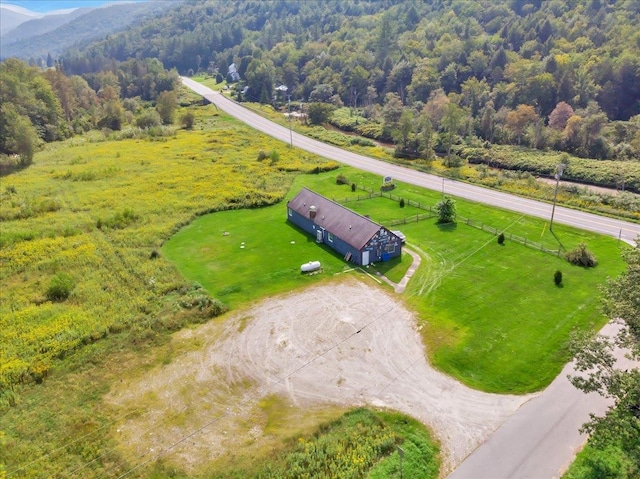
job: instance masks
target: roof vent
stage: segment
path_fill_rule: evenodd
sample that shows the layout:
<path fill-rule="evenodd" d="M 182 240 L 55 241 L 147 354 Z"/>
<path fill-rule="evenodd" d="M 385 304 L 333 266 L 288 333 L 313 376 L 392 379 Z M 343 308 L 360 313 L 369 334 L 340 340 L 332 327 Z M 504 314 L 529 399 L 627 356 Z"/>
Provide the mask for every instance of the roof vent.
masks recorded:
<path fill-rule="evenodd" d="M 309 214 L 310 218 L 315 218 L 317 212 L 317 208 L 313 205 L 311 205 L 309 209 Z"/>

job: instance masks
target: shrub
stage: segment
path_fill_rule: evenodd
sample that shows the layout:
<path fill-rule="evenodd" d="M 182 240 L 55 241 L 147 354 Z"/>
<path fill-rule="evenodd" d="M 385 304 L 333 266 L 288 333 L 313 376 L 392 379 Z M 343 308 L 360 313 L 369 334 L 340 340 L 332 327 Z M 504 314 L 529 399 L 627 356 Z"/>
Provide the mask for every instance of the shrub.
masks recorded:
<path fill-rule="evenodd" d="M 266 159 L 268 157 L 267 153 L 263 150 L 260 150 L 258 153 L 257 159 L 258 161 L 262 161 Z"/>
<path fill-rule="evenodd" d="M 119 212 L 115 213 L 112 217 L 105 219 L 99 218 L 96 223 L 96 227 L 99 229 L 107 228 L 116 229 L 123 229 L 132 223 L 138 220 L 139 216 L 131 209 L 126 208 Z"/>
<path fill-rule="evenodd" d="M 562 284 L 563 276 L 561 271 L 560 270 L 556 270 L 556 271 L 554 274 L 554 282 L 556 286 L 558 286 Z"/>
<path fill-rule="evenodd" d="M 342 174 L 339 174 L 336 178 L 336 184 L 341 185 L 346 185 L 350 183 L 347 177 Z"/>
<path fill-rule="evenodd" d="M 497 240 L 498 244 L 503 245 L 505 241 L 505 237 L 504 233 L 501 232 L 498 236 Z"/>
<path fill-rule="evenodd" d="M 309 122 L 313 125 L 320 125 L 326 122 L 334 109 L 332 105 L 324 103 L 311 103 L 308 108 L 308 116 Z"/>
<path fill-rule="evenodd" d="M 52 279 L 46 291 L 46 296 L 49 301 L 56 302 L 63 301 L 67 299 L 71 293 L 75 285 L 72 277 L 65 273 L 57 273 Z"/>
<path fill-rule="evenodd" d="M 189 292 L 178 301 L 179 306 L 185 309 L 197 311 L 201 317 L 207 319 L 215 317 L 225 313 L 228 309 L 223 303 L 216 299 L 212 298 L 201 288 L 195 288 L 194 290 Z"/>
<path fill-rule="evenodd" d="M 354 145 L 369 147 L 373 147 L 377 146 L 375 142 L 369 139 L 360 137 L 351 137 L 350 142 L 353 146 Z"/>
<path fill-rule="evenodd" d="M 571 251 L 566 254 L 566 259 L 572 264 L 584 267 L 594 267 L 597 265 L 597 261 L 595 257 L 591 251 L 589 251 L 585 244 L 581 243 L 580 245 Z"/>
<path fill-rule="evenodd" d="M 400 199 L 400 200 L 399 204 L 400 208 L 404 208 L 405 206 L 405 201 L 404 199 Z"/>
<path fill-rule="evenodd" d="M 355 183 L 352 183 L 351 186 L 351 191 L 354 192 L 355 192 L 357 187 Z"/>
<path fill-rule="evenodd" d="M 436 209 L 438 213 L 438 223 L 451 223 L 455 222 L 456 216 L 456 207 L 455 202 L 451 197 L 446 197 L 439 201 L 436 206 Z"/>
<path fill-rule="evenodd" d="M 181 122 L 182 126 L 186 129 L 192 129 L 195 122 L 195 117 L 194 113 L 189 111 L 184 114 L 181 118 Z"/>

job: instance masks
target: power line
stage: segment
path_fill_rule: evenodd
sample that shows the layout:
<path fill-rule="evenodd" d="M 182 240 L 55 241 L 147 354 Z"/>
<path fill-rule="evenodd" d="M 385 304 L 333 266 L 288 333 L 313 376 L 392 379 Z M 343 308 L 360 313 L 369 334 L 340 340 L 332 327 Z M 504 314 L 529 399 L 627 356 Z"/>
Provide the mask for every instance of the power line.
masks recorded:
<path fill-rule="evenodd" d="M 141 409 L 137 409 L 133 411 L 130 411 L 124 414 L 94 430 L 81 436 L 60 445 L 48 452 L 41 455 L 33 460 L 7 472 L 8 477 L 9 476 L 34 464 L 45 458 L 49 457 L 57 452 L 98 433 L 130 415 L 138 413 Z"/>
<path fill-rule="evenodd" d="M 267 386 L 267 388 L 272 387 L 281 383 L 340 346 L 398 307 L 398 303 L 394 305 L 376 316 L 359 329 L 353 332 L 331 346 L 321 353 L 315 356 L 276 381 Z M 120 479 L 128 475 L 152 461 L 164 456 L 176 447 L 226 416 L 230 413 L 226 412 L 214 418 L 210 421 L 173 443 L 157 454 L 136 465 L 118 477 Z M 449 274 L 458 267 L 487 246 L 494 239 L 491 238 L 459 261 L 451 268 L 444 272 L 441 278 Z M 374 397 L 378 398 L 391 384 L 404 375 L 417 363 L 425 357 L 420 357 L 407 366 L 407 367 L 388 382 Z M 508 226 L 504 231 L 508 230 L 511 226 L 519 221 L 525 215 L 521 215 Z M 255 394 L 251 394 L 252 399 L 256 400 L 260 399 Z M 413 293 L 412 296 L 416 295 L 418 293 Z"/>
<path fill-rule="evenodd" d="M 272 387 L 284 381 L 349 340 L 390 312 L 397 308 L 396 304 L 374 318 L 359 329 L 353 332 L 321 353 L 312 358 L 270 385 Z M 127 413 L 91 432 L 60 446 L 36 459 L 9 472 L 10 475 L 27 467 L 77 442 L 87 438 L 112 425 L 124 418 L 141 410 L 137 409 Z M 153 456 L 130 469 L 118 477 L 124 477 L 154 459 L 160 458 L 182 443 L 229 414 L 225 413 L 217 416 L 191 433 L 165 448 L 161 453 Z M 446 269 L 433 280 L 438 282 L 488 245 L 494 238 L 484 243 L 464 257 L 450 268 Z M 65 474 L 69 476 L 96 462 L 118 447 L 114 446 L 100 456 Z M 421 359 L 419 358 L 402 371 L 387 384 L 375 397 L 379 397 L 386 388 L 403 375 Z M 504 231 L 506 231 L 523 218 L 524 214 L 513 221 Z M 145 435 L 149 431 L 159 428 L 160 424 L 158 423 L 144 431 Z M 191 406 L 185 406 L 171 416 L 179 415 Z M 252 395 L 254 401 L 260 398 Z M 418 292 L 414 292 L 411 296 L 415 296 Z"/>

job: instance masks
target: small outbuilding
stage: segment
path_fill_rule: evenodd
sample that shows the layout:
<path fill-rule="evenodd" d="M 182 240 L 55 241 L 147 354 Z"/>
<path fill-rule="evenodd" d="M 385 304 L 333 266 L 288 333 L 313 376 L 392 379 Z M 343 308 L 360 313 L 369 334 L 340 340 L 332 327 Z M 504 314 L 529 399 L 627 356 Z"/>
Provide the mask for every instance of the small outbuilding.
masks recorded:
<path fill-rule="evenodd" d="M 287 219 L 312 235 L 318 243 L 325 243 L 343 256 L 345 260 L 364 266 L 374 262 L 385 261 L 401 255 L 402 241 L 397 235 L 381 225 L 323 196 L 304 187 L 292 200 L 287 203 Z"/>

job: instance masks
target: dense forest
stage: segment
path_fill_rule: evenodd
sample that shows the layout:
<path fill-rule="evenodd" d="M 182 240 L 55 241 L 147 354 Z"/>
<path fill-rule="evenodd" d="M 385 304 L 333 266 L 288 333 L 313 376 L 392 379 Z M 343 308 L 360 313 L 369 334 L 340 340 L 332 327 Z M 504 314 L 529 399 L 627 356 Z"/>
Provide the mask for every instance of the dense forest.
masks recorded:
<path fill-rule="evenodd" d="M 640 161 L 640 34 L 635 27 L 640 15 L 640 5 L 633 0 L 547 1 L 477 1 L 438 0 L 433 2 L 363 1 L 340 0 L 323 2 L 267 1 L 221 2 L 203 0 L 183 2 L 118 34 L 47 59 L 47 66 L 68 78 L 82 77 L 96 94 L 108 84 L 123 98 L 156 99 L 152 90 L 172 89 L 161 83 L 140 82 L 130 89 L 130 75 L 144 77 L 149 66 L 155 72 L 170 68 L 187 75 L 202 73 L 236 84 L 237 99 L 282 105 L 292 101 L 294 108 L 305 108 L 311 122 L 330 124 L 379 141 L 395 143 L 396 157 L 432 159 L 435 154 L 446 155 L 449 167 L 465 162 L 492 163 L 492 155 L 485 152 L 490 144 L 507 144 L 545 150 L 563 151 L 586 158 L 627 161 Z M 47 121 L 29 114 L 40 139 L 48 141 L 66 137 L 70 131 L 99 125 L 100 117 L 73 114 L 73 129 L 57 125 L 60 114 Z M 3 153 L 15 152 L 17 145 L 4 139 L 0 145 Z M 621 177 L 621 184 L 635 191 L 635 182 Z M 5 118 L 14 118 L 12 107 L 5 105 Z M 21 148 L 29 151 L 31 142 L 23 140 Z M 13 135 L 8 127 L 2 135 Z M 616 186 L 614 179 L 605 184 Z"/>
<path fill-rule="evenodd" d="M 473 2 L 455 0 L 417 1 L 342 1 L 319 2 L 269 1 L 234 2 L 188 1 L 170 12 L 102 41 L 63 55 L 65 70 L 76 75 L 99 70 L 114 59 L 123 61 L 131 56 L 159 58 L 167 68 L 176 68 L 181 74 L 204 72 L 234 81 L 228 68 L 233 64 L 240 80 L 241 99 L 264 102 L 302 100 L 358 109 L 362 118 L 351 125 L 341 125 L 371 138 L 396 142 L 398 157 L 428 157 L 433 150 L 450 153 L 456 144 L 481 145 L 475 140 L 565 151 L 580 156 L 601 159 L 638 160 L 640 156 L 640 31 L 636 28 L 640 17 L 640 3 L 633 0 L 548 1 L 484 0 Z M 277 86 L 287 86 L 286 98 L 277 91 Z"/>

